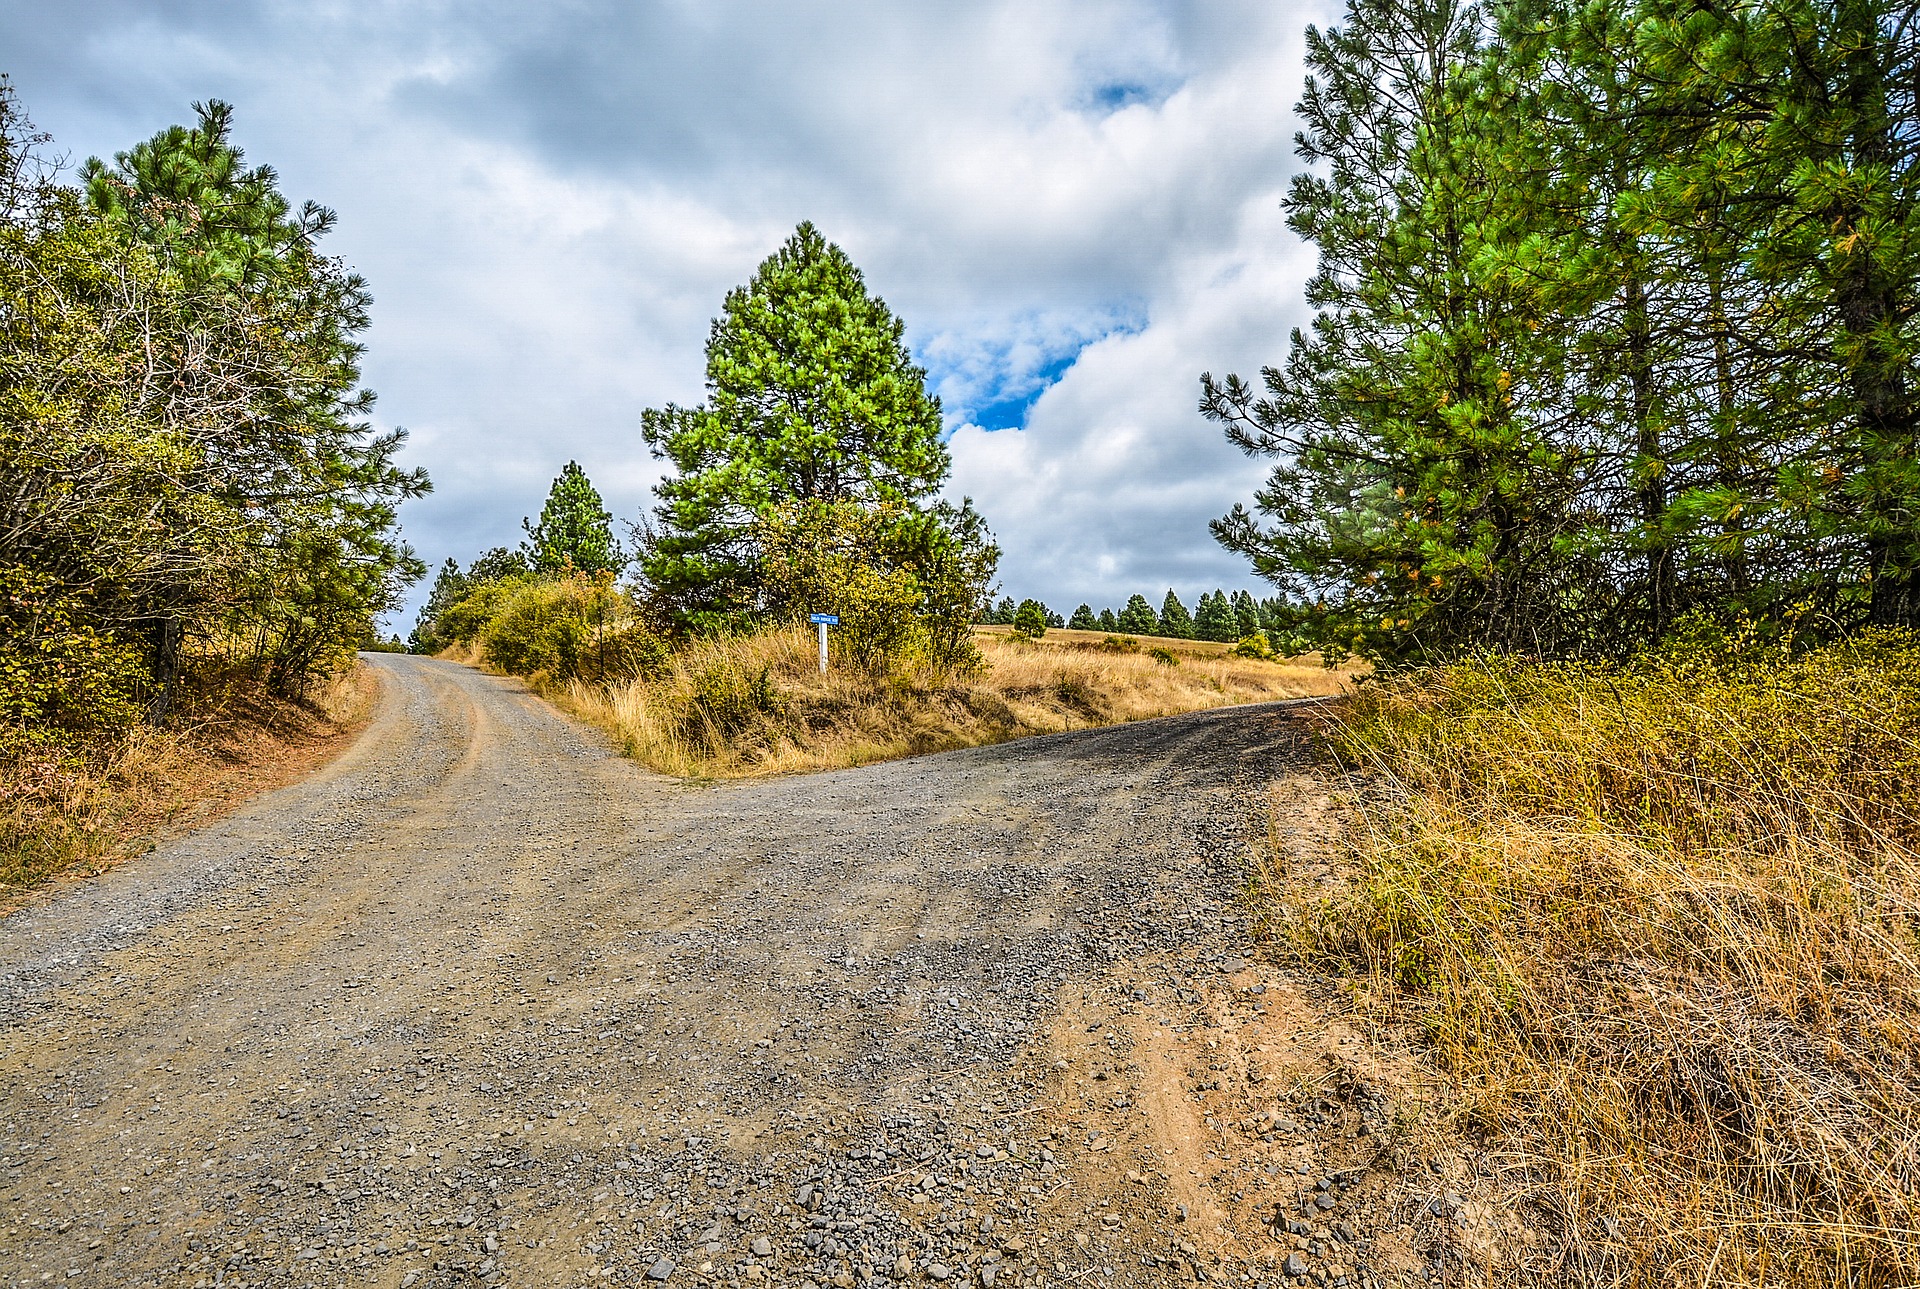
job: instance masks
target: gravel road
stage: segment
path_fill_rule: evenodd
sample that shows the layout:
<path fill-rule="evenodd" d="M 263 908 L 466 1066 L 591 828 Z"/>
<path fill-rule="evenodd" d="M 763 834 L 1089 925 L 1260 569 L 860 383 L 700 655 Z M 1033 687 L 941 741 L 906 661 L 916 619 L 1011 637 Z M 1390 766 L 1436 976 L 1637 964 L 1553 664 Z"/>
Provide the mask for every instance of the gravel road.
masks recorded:
<path fill-rule="evenodd" d="M 1302 1224 L 1298 1239 L 1207 1189 L 1231 1152 L 1203 1077 L 1249 952 L 1239 896 L 1250 830 L 1265 836 L 1267 785 L 1299 760 L 1299 741 L 1280 706 L 1215 711 L 798 778 L 694 788 L 648 774 L 511 682 L 441 661 L 377 654 L 385 694 L 373 725 L 340 761 L 188 838 L 0 924 L 0 1283 L 136 1285 L 768 1284 L 1131 1285 L 1194 1281 L 1370 1283 Z M 1261 1163 L 1317 1222 L 1311 1199 L 1347 1192 L 1291 1158 Z"/>

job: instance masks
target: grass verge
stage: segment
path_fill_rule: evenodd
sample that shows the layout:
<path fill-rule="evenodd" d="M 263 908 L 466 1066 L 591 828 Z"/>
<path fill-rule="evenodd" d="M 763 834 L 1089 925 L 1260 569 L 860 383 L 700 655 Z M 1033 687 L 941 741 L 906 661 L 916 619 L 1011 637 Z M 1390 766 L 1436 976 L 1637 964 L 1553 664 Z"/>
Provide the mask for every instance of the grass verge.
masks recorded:
<path fill-rule="evenodd" d="M 1416 1034 L 1449 1086 L 1464 1128 L 1482 1139 L 1528 1218 L 1561 1251 L 1548 1278 L 1578 1284 L 1889 1286 L 1920 1283 L 1920 640 L 1884 634 L 1800 656 L 1697 648 L 1619 670 L 1502 662 L 1456 666 L 1363 687 L 1328 730 L 1330 744 L 1365 786 L 1350 817 L 1348 881 L 1330 897 L 1278 882 L 1273 897 L 1302 955 L 1351 976 L 1362 1007 Z"/>
<path fill-rule="evenodd" d="M 898 757 L 1234 704 L 1338 693 L 1350 676 L 1311 661 L 1270 662 L 1230 657 L 1224 650 L 1191 649 L 1191 656 L 1156 657 L 1139 642 L 1112 642 L 1091 633 L 1051 633 L 1034 643 L 985 629 L 976 634 L 986 665 L 979 674 L 960 679 L 913 671 L 881 677 L 843 668 L 819 675 L 816 637 L 805 627 L 695 643 L 675 653 L 661 675 L 621 685 L 546 684 L 541 689 L 567 710 L 610 731 L 627 753 L 659 772 L 688 777 L 731 777 L 844 767 Z"/>
<path fill-rule="evenodd" d="M 0 762 L 0 913 L 14 906 L 28 890 L 59 875 L 92 875 L 167 838 L 203 825 L 247 797 L 296 781 L 342 751 L 371 715 L 378 683 L 370 669 L 360 666 L 328 683 L 303 704 L 277 698 L 244 676 L 202 677 L 180 716 L 164 727 L 139 727 L 115 738 L 26 748 Z"/>

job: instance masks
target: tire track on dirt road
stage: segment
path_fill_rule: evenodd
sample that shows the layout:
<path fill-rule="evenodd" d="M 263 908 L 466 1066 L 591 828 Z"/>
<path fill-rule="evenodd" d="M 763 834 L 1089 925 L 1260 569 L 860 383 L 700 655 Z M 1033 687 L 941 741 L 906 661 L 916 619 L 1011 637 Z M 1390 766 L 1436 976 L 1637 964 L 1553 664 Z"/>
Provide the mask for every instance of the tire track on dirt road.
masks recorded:
<path fill-rule="evenodd" d="M 381 655 L 383 708 L 355 749 L 314 779 L 263 798 L 203 832 L 0 922 L 0 1284 L 439 1284 L 750 1283 L 845 1285 L 922 1278 L 969 1284 L 1157 1284 L 1219 1264 L 1154 1185 L 1124 1189 L 1053 1032 L 1070 1010 L 1182 1006 L 1203 963 L 1246 952 L 1237 895 L 1248 830 L 1263 831 L 1264 786 L 1300 756 L 1284 710 L 1274 707 L 1209 712 L 804 777 L 693 789 L 643 772 L 515 684 L 441 661 Z"/>

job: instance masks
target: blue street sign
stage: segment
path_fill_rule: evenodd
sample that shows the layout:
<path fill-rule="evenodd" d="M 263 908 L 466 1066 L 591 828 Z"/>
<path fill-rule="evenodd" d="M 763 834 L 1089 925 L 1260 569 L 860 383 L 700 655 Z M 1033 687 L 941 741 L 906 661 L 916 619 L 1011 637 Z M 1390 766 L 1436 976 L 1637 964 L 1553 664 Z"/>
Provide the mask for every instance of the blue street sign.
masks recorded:
<path fill-rule="evenodd" d="M 814 624 L 833 625 L 839 625 L 840 621 L 839 616 L 832 614 L 815 613 L 810 615 L 810 622 Z"/>

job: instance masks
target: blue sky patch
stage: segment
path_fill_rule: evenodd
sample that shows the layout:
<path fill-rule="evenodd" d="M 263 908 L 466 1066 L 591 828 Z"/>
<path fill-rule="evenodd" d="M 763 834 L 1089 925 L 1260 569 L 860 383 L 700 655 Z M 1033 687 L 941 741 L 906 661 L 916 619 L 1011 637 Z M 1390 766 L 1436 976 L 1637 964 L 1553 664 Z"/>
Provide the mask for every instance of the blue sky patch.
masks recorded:
<path fill-rule="evenodd" d="M 1099 110 L 1110 113 L 1137 104 L 1156 106 L 1167 97 L 1166 91 L 1138 83 L 1114 82 L 1096 86 L 1089 95 L 1092 106 Z"/>
<path fill-rule="evenodd" d="M 949 429 L 972 423 L 990 431 L 1025 428 L 1032 406 L 1073 366 L 1088 347 L 1108 337 L 1136 333 L 1146 326 L 1145 309 L 1136 306 L 1117 306 L 1095 313 L 1029 313 L 1012 318 L 984 319 L 968 330 L 943 332 L 916 347 L 918 360 L 927 368 L 930 387 L 941 397 Z"/>

